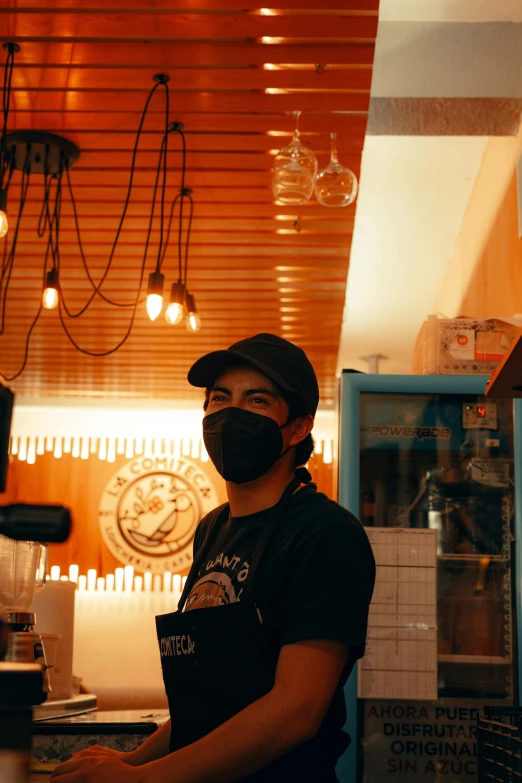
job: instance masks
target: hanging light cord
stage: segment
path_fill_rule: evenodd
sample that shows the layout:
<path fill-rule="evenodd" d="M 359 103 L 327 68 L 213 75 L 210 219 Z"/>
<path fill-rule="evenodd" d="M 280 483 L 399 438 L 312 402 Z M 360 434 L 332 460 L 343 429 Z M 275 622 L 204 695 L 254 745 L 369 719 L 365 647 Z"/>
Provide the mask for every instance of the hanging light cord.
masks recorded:
<path fill-rule="evenodd" d="M 114 301 L 103 294 L 101 289 L 109 273 L 130 201 L 134 179 L 139 142 L 150 103 L 153 96 L 160 84 L 156 83 L 151 90 L 142 113 L 133 150 L 129 182 L 123 210 L 106 267 L 99 283 L 95 285 L 90 274 L 81 238 L 77 210 L 68 170 L 67 174 L 68 186 L 73 208 L 75 227 L 83 265 L 86 270 L 89 281 L 93 287 L 93 291 L 86 303 L 77 314 L 69 316 L 75 318 L 80 317 L 88 308 L 93 300 L 97 295 L 112 306 L 121 307 L 135 307 L 134 302 L 122 303 Z"/>
<path fill-rule="evenodd" d="M 14 265 L 16 249 L 22 217 L 27 197 L 30 178 L 30 170 L 28 166 L 30 155 L 30 148 L 28 145 L 22 173 L 20 203 L 18 216 L 10 250 L 7 252 L 8 243 L 6 238 L 4 249 L 5 255 L 5 262 L 2 266 L 2 273 L 0 279 L 0 293 L 2 300 L 0 323 L 0 336 L 4 335 L 5 327 L 5 319 L 7 295 Z M 3 296 L 1 291 L 3 285 Z"/>
<path fill-rule="evenodd" d="M 187 288 L 188 268 L 188 258 L 190 239 L 191 230 L 192 226 L 194 205 L 192 197 L 190 192 L 187 197 L 189 201 L 189 217 L 185 247 L 184 270 L 184 278 L 183 282 Z"/>
<path fill-rule="evenodd" d="M 114 347 L 106 351 L 91 351 L 80 346 L 70 332 L 64 319 L 62 307 L 63 296 L 59 296 L 59 315 L 61 324 L 68 339 L 75 348 L 83 354 L 93 357 L 102 357 L 111 355 L 120 349 L 130 336 L 140 301 L 139 297 L 142 288 L 149 245 L 153 215 L 151 214 L 149 229 L 145 245 L 140 274 L 138 289 L 130 321 L 126 333 L 120 342 Z"/>
<path fill-rule="evenodd" d="M 180 135 L 182 142 L 182 158 L 181 187 L 179 192 L 173 200 L 171 206 L 166 239 L 164 244 L 164 248 L 158 271 L 160 271 L 165 258 L 170 238 L 171 230 L 175 207 L 179 200 L 180 207 L 179 214 L 178 239 L 178 283 L 182 283 L 186 284 L 188 265 L 188 255 L 193 216 L 193 201 L 190 189 L 186 188 L 185 182 L 186 172 L 186 141 L 184 132 L 177 122 L 170 127 L 170 132 L 175 132 Z M 183 253 L 183 204 L 185 197 L 190 201 L 189 218 L 185 243 L 185 250 Z"/>
<path fill-rule="evenodd" d="M 125 343 L 130 336 L 140 302 L 140 294 L 143 283 L 148 253 L 154 220 L 157 192 L 162 171 L 166 172 L 164 160 L 166 145 L 166 134 L 162 141 L 159 155 L 154 188 L 152 206 L 140 273 L 140 278 L 136 296 L 130 321 L 126 332 L 124 336 L 117 345 L 112 348 L 105 351 L 91 351 L 80 346 L 69 330 L 63 316 L 62 303 L 65 310 L 65 302 L 62 295 L 59 299 L 59 314 L 61 323 L 66 335 L 71 343 L 77 350 L 86 355 L 93 357 L 102 357 L 110 355 L 119 350 Z"/>
<path fill-rule="evenodd" d="M 48 226 L 49 208 L 49 201 L 52 179 L 49 173 L 49 147 L 46 145 L 44 163 L 44 193 L 41 211 L 40 212 L 37 228 L 37 234 L 39 238 L 43 237 Z"/>
<path fill-rule="evenodd" d="M 157 260 L 156 265 L 156 272 L 160 271 L 162 260 L 162 255 L 164 231 L 165 207 L 165 203 L 167 176 L 168 141 L 169 135 L 169 92 L 168 83 L 164 82 L 165 92 L 166 109 L 165 114 L 165 128 L 162 149 L 163 160 L 161 160 L 161 152 L 159 166 L 163 162 L 162 171 L 162 189 L 160 205 L 160 231 Z"/>
<path fill-rule="evenodd" d="M 19 210 L 16 226 L 7 265 L 2 272 L 2 280 L 3 282 L 4 272 L 7 271 L 7 278 L 5 284 L 2 300 L 1 324 L 0 335 L 4 333 L 7 292 L 14 263 L 16 246 L 24 208 L 26 201 L 30 177 L 29 161 L 30 149 L 28 145 L 25 162 L 22 172 L 21 194 Z M 13 381 L 21 375 L 25 369 L 28 360 L 30 340 L 35 327 L 41 314 L 42 308 L 42 299 L 46 276 L 47 268 L 48 251 L 47 249 L 45 260 L 41 294 L 39 300 L 39 307 L 29 329 L 25 342 L 23 363 L 20 368 L 14 375 L 7 376 L 0 371 L 0 376 L 5 383 L 9 383 Z"/>
<path fill-rule="evenodd" d="M 13 381 L 21 375 L 25 369 L 28 360 L 30 340 L 35 327 L 41 315 L 43 306 L 42 303 L 44 290 L 46 285 L 47 265 L 49 246 L 48 247 L 46 253 L 43 275 L 41 293 L 39 299 L 39 308 L 32 322 L 28 332 L 25 344 L 23 361 L 19 370 L 13 376 L 6 376 L 0 372 L 0 376 L 3 380 L 5 382 L 9 383 Z"/>
<path fill-rule="evenodd" d="M 44 165 L 44 196 L 37 228 L 38 237 L 43 237 L 48 229 L 48 238 L 39 308 L 31 324 L 26 339 L 23 363 L 19 371 L 11 376 L 0 375 L 7 383 L 15 380 L 26 368 L 31 336 L 41 314 L 43 294 L 45 288 L 49 256 L 51 257 L 52 268 L 60 272 L 60 249 L 59 244 L 62 198 L 62 177 L 65 170 L 72 205 L 76 232 L 83 265 L 88 279 L 93 289 L 86 304 L 76 313 L 72 313 L 68 308 L 60 288 L 59 295 L 59 315 L 62 326 L 69 340 L 78 351 L 92 357 L 108 356 L 121 348 L 129 337 L 134 323 L 140 299 L 153 226 L 158 188 L 161 187 L 160 210 L 160 225 L 156 271 L 160 271 L 166 255 L 175 207 L 179 200 L 180 206 L 178 242 L 178 273 L 180 282 L 187 277 L 189 244 L 193 213 L 193 201 L 190 190 L 185 188 L 186 160 L 186 146 L 185 137 L 178 123 L 169 126 L 169 90 L 167 81 L 159 81 L 151 89 L 142 113 L 133 150 L 129 182 L 123 210 L 108 260 L 100 282 L 96 285 L 90 272 L 81 239 L 78 215 L 67 162 L 61 159 L 59 172 L 53 176 L 48 171 L 48 149 Z M 161 83 L 165 88 L 166 110 L 166 126 L 160 149 L 148 229 L 141 266 L 139 283 L 135 301 L 128 303 L 115 302 L 102 293 L 101 288 L 109 273 L 128 208 L 133 186 L 139 142 L 151 99 Z M 106 351 L 92 351 L 82 348 L 69 331 L 63 313 L 72 319 L 79 318 L 86 310 L 97 295 L 112 306 L 133 308 L 131 318 L 125 335 L 116 346 Z M 5 242 L 0 283 L 0 296 L 2 304 L 0 335 L 4 333 L 7 292 L 13 269 L 16 248 L 21 220 L 27 197 L 30 174 L 29 166 L 30 148 L 28 144 L 26 160 L 22 172 L 21 192 L 19 212 L 10 251 Z M 165 208 L 168 167 L 168 136 L 171 131 L 178 132 L 182 140 L 182 179 L 180 192 L 172 201 L 167 231 L 165 236 Z M 6 161 L 6 135 L 14 58 L 14 50 L 9 50 L 4 73 L 3 116 L 4 120 L 0 151 L 0 186 L 3 182 L 6 170 L 9 165 L 9 185 L 14 169 L 13 161 Z M 189 199 L 190 206 L 188 227 L 184 255 L 183 250 L 183 203 L 185 198 Z M 53 181 L 56 185 L 54 204 L 51 212 L 52 189 Z M 5 277 L 5 285 L 2 297 L 2 287 Z"/>
<path fill-rule="evenodd" d="M 3 97 L 3 123 L 2 134 L 0 142 L 0 189 L 3 189 L 3 185 L 6 168 L 8 166 L 6 145 L 7 139 L 7 128 L 10 106 L 12 78 L 13 73 L 15 49 L 12 45 L 8 45 L 7 52 L 8 52 L 4 70 Z"/>

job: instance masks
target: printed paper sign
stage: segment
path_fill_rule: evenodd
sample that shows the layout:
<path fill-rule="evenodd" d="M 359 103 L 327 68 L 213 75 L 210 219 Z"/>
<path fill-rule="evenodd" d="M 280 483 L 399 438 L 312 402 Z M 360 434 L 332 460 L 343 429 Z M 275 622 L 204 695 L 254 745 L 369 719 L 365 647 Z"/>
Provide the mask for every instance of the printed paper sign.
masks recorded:
<path fill-rule="evenodd" d="M 360 698 L 415 699 L 424 700 L 437 699 L 437 660 L 436 531 L 427 529 L 369 528 L 367 532 L 374 554 L 377 567 L 376 584 L 370 610 L 366 653 L 358 667 L 358 693 Z"/>
<path fill-rule="evenodd" d="M 478 709 L 463 706 L 435 705 L 431 703 L 386 701 L 366 701 L 364 708 L 364 783 L 441 783 L 445 781 L 453 783 L 477 783 L 477 752 L 475 735 Z"/>
<path fill-rule="evenodd" d="M 453 358 L 463 360 L 473 360 L 475 357 L 475 330 L 471 329 L 463 329 L 458 332 L 449 345 L 449 353 Z"/>

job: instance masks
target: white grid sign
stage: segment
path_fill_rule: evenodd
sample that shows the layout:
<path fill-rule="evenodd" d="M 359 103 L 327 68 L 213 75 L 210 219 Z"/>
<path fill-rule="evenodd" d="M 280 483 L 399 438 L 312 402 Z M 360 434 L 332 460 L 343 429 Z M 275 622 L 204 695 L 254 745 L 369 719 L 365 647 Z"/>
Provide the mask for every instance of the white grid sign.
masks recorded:
<path fill-rule="evenodd" d="M 367 533 L 376 559 L 377 571 L 375 590 L 370 610 L 366 654 L 359 664 L 358 685 L 359 697 L 379 699 L 431 700 L 437 698 L 437 658 L 436 531 L 424 529 L 382 528 L 369 528 Z"/>

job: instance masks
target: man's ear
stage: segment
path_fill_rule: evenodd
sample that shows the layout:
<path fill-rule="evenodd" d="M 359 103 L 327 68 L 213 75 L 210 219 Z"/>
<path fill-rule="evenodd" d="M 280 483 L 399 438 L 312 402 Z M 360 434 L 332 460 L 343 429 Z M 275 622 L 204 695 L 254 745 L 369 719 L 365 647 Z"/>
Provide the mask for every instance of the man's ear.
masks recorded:
<path fill-rule="evenodd" d="M 291 435 L 288 446 L 295 446 L 301 442 L 311 433 L 314 423 L 314 418 L 309 414 L 304 416 L 300 416 L 291 423 Z"/>

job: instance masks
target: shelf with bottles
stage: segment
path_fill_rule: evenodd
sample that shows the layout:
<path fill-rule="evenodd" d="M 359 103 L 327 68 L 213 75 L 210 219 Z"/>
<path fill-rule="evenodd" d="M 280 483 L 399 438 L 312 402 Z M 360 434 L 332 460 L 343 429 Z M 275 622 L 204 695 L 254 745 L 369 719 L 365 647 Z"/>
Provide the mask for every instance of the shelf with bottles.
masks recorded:
<path fill-rule="evenodd" d="M 512 661 L 511 657 L 480 655 L 438 654 L 437 658 L 439 663 L 448 664 L 461 664 L 489 665 L 511 665 Z"/>

